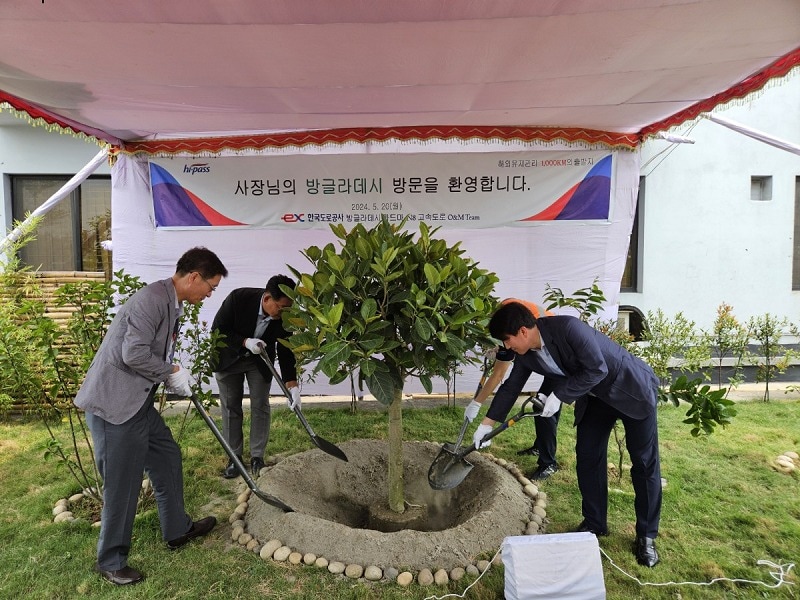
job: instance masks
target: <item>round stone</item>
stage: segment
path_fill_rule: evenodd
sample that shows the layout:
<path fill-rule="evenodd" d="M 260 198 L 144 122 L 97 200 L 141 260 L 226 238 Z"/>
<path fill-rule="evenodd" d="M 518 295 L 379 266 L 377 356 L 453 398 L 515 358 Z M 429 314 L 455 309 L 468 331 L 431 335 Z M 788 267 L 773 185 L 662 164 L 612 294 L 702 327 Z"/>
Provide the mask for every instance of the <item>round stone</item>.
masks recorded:
<path fill-rule="evenodd" d="M 488 560 L 481 560 L 477 561 L 476 566 L 480 572 L 484 572 L 490 564 Z"/>
<path fill-rule="evenodd" d="M 450 572 L 450 579 L 453 581 L 460 581 L 464 577 L 465 573 L 465 569 L 461 567 L 454 567 Z"/>
<path fill-rule="evenodd" d="M 59 523 L 64 522 L 73 521 L 74 519 L 73 513 L 69 511 L 65 511 L 56 515 L 54 519 L 54 523 Z"/>
<path fill-rule="evenodd" d="M 282 542 L 278 540 L 272 539 L 267 542 L 262 548 L 260 552 L 261 558 L 266 560 L 272 557 L 276 550 L 283 546 Z"/>
<path fill-rule="evenodd" d="M 254 539 L 252 539 L 246 544 L 246 548 L 248 551 L 255 552 L 259 549 L 259 544 L 258 540 Z"/>
<path fill-rule="evenodd" d="M 55 517 L 56 516 L 69 510 L 67 506 L 65 505 L 58 505 L 53 508 L 52 513 Z"/>
<path fill-rule="evenodd" d="M 273 555 L 273 560 L 280 562 L 286 561 L 292 551 L 288 546 L 282 546 L 276 550 Z"/>
<path fill-rule="evenodd" d="M 403 587 L 406 587 L 412 583 L 413 579 L 413 574 L 407 571 L 398 574 L 397 579 L 396 577 L 397 584 Z"/>
<path fill-rule="evenodd" d="M 363 566 L 356 564 L 350 564 L 346 566 L 345 571 L 346 576 L 353 579 L 357 579 L 361 577 L 364 571 Z"/>
<path fill-rule="evenodd" d="M 242 533 L 238 538 L 237 540 L 240 545 L 246 546 L 253 538 L 252 534 L 246 533 Z"/>
<path fill-rule="evenodd" d="M 384 571 L 383 575 L 387 580 L 392 581 L 397 580 L 399 573 L 398 569 L 391 567 L 387 567 Z"/>
<path fill-rule="evenodd" d="M 80 501 L 84 498 L 84 494 L 82 493 L 77 493 L 72 495 L 68 498 L 68 501 L 71 505 Z"/>
<path fill-rule="evenodd" d="M 365 579 L 369 581 L 376 581 L 380 580 L 383 576 L 383 572 L 378 566 L 370 565 L 365 569 L 364 574 Z"/>
<path fill-rule="evenodd" d="M 241 535 L 243 535 L 244 531 L 244 529 L 240 526 L 236 526 L 238 527 L 233 527 L 233 528 L 231 532 L 231 539 L 234 541 L 238 540 Z"/>
<path fill-rule="evenodd" d="M 334 574 L 339 574 L 343 573 L 346 567 L 344 563 L 337 561 L 333 561 L 328 564 L 328 571 Z"/>
<path fill-rule="evenodd" d="M 294 565 L 298 565 L 302 562 L 303 558 L 302 554 L 299 552 L 294 552 L 290 553 L 288 559 L 289 563 Z"/>
<path fill-rule="evenodd" d="M 523 489 L 524 493 L 530 497 L 535 499 L 538 495 L 538 487 L 531 483 L 524 486 Z"/>
<path fill-rule="evenodd" d="M 319 557 L 314 561 L 314 565 L 319 568 L 327 568 L 329 563 L 327 559 L 323 557 Z"/>
<path fill-rule="evenodd" d="M 303 561 L 305 565 L 312 565 L 316 562 L 317 558 L 316 554 L 310 553 L 306 553 L 303 557 Z"/>
<path fill-rule="evenodd" d="M 440 569 L 436 571 L 433 577 L 436 584 L 441 586 L 446 585 L 449 581 L 449 575 L 444 569 Z"/>
<path fill-rule="evenodd" d="M 433 575 L 429 569 L 425 568 L 418 573 L 417 578 L 419 585 L 423 586 L 427 586 L 431 585 L 434 581 Z"/>
<path fill-rule="evenodd" d="M 480 570 L 479 572 L 478 568 L 474 565 L 471 564 L 466 567 L 466 573 L 472 576 L 476 576 L 480 575 Z"/>

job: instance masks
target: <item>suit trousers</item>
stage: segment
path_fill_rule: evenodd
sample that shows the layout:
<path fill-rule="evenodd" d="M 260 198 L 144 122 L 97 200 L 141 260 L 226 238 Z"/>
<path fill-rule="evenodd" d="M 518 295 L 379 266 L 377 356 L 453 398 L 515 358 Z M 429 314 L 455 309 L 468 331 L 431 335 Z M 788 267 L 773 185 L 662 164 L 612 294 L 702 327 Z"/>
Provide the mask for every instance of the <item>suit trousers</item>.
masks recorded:
<path fill-rule="evenodd" d="M 594 529 L 607 531 L 608 488 L 607 459 L 609 438 L 615 422 L 619 419 L 624 426 L 626 446 L 632 463 L 631 477 L 635 495 L 636 533 L 637 537 L 655 538 L 658 534 L 662 496 L 656 408 L 644 419 L 638 420 L 626 416 L 598 398 L 589 397 L 586 410 L 577 426 L 576 454 L 577 458 L 577 477 L 582 499 L 582 513 L 587 524 Z"/>
<path fill-rule="evenodd" d="M 151 396 L 134 416 L 122 424 L 114 425 L 91 413 L 86 412 L 86 421 L 92 436 L 97 467 L 104 482 L 100 532 L 97 547 L 97 564 L 103 570 L 119 570 L 127 565 L 138 498 L 144 473 L 150 477 L 155 495 L 163 539 L 172 540 L 185 534 L 192 527 L 192 520 L 185 511 L 183 490 L 182 459 L 180 449 L 163 419 L 154 406 Z"/>
<path fill-rule="evenodd" d="M 560 408 L 555 414 L 549 417 L 534 417 L 534 423 L 536 436 L 534 446 L 538 451 L 538 466 L 543 467 L 557 465 L 556 455 L 557 447 L 557 430 L 561 412 Z"/>
<path fill-rule="evenodd" d="M 244 380 L 247 379 L 249 389 L 251 412 L 251 419 L 249 439 L 250 456 L 263 458 L 265 449 L 268 442 L 271 419 L 269 400 L 269 393 L 271 378 L 265 380 L 256 361 L 263 360 L 255 356 L 242 357 L 224 371 L 214 373 L 218 384 L 223 425 L 223 435 L 237 456 L 242 456 L 243 448 L 243 412 Z"/>

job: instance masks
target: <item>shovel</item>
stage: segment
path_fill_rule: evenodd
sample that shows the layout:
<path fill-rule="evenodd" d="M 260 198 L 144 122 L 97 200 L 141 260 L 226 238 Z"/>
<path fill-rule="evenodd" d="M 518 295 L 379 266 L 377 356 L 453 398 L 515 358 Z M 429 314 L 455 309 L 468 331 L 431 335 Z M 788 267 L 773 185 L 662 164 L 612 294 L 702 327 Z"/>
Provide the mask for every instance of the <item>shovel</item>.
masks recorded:
<path fill-rule="evenodd" d="M 477 448 L 474 443 L 468 447 L 461 449 L 457 448 L 453 450 L 449 449 L 446 443 L 429 468 L 428 479 L 430 487 L 436 490 L 451 489 L 459 485 L 467 476 L 474 466 L 464 458 Z M 481 441 L 483 443 L 489 440 L 526 417 L 532 417 L 539 416 L 544 406 L 535 396 L 529 396 L 522 405 L 519 412 L 485 435 Z"/>
<path fill-rule="evenodd" d="M 220 443 L 252 492 L 263 501 L 286 512 L 294 512 L 292 508 L 282 502 L 278 499 L 260 490 L 249 474 L 244 466 L 222 434 L 214 421 L 205 409 L 202 404 L 194 393 L 192 393 L 191 399 L 195 407 Z"/>
<path fill-rule="evenodd" d="M 445 442 L 443 445 L 443 449 L 452 454 L 456 454 L 462 442 L 466 430 L 469 423 L 469 419 L 465 418 L 460 430 L 458 438 L 456 443 Z M 475 392 L 473 399 L 477 397 L 485 383 L 490 371 L 487 359 L 484 357 L 483 370 L 482 375 Z"/>
<path fill-rule="evenodd" d="M 309 423 L 306 420 L 300 408 L 296 406 L 291 408 L 298 418 L 311 439 L 315 446 L 324 452 L 346 462 L 348 461 L 346 454 L 338 447 L 334 444 L 315 434 Z M 265 350 L 262 350 L 259 355 L 267 365 L 273 377 L 278 383 L 285 396 L 291 401 L 291 393 L 276 370 Z"/>

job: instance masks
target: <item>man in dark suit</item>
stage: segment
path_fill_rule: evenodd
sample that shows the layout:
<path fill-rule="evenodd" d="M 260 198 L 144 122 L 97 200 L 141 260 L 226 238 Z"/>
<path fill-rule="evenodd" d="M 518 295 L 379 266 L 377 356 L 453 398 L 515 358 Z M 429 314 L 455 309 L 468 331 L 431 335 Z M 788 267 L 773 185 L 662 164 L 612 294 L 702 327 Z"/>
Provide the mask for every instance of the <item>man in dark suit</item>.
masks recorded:
<path fill-rule="evenodd" d="M 537 468 L 527 475 L 529 479 L 537 481 L 545 480 L 560 469 L 556 460 L 557 440 L 557 430 L 560 417 L 560 406 L 552 415 L 544 416 L 538 416 L 534 418 L 535 438 L 532 446 L 517 452 L 521 456 L 529 455 L 538 457 Z M 483 403 L 504 379 L 517 354 L 501 345 L 494 353 L 495 357 L 491 373 L 483 386 L 476 395 L 474 399 L 465 409 L 465 418 L 472 422 L 477 415 Z M 534 303 L 514 298 L 508 298 L 501 301 L 502 306 L 511 302 L 519 302 L 530 309 L 535 318 L 542 316 L 552 316 L 553 313 Z"/>
<path fill-rule="evenodd" d="M 269 279 L 265 288 L 237 288 L 226 297 L 214 319 L 211 330 L 218 330 L 224 337 L 217 363 L 213 365 L 219 389 L 224 437 L 241 461 L 243 450 L 243 411 L 244 379 L 248 383 L 251 408 L 250 444 L 251 470 L 256 477 L 265 465 L 263 458 L 268 439 L 271 418 L 269 396 L 272 375 L 259 353 L 265 349 L 273 363 L 277 354 L 282 378 L 292 397 L 288 402 L 290 408 L 300 405 L 300 395 L 297 380 L 295 358 L 291 350 L 277 341 L 290 335 L 282 326 L 281 311 L 292 304 L 291 300 L 280 288 L 281 284 L 294 289 L 296 283 L 286 275 L 275 275 Z M 239 475 L 232 459 L 223 471 L 223 478 L 234 478 Z"/>
<path fill-rule="evenodd" d="M 178 260 L 174 276 L 150 284 L 133 294 L 122 306 L 114 318 L 75 398 L 74 404 L 84 410 L 94 445 L 95 460 L 103 482 L 103 504 L 95 570 L 116 585 L 135 584 L 145 577 L 127 564 L 143 471 L 148 475 L 155 493 L 162 533 L 169 549 L 176 549 L 194 538 L 207 534 L 217 524 L 213 515 L 195 522 L 185 513 L 184 505 L 181 451 L 153 402 L 158 385 L 165 380 L 170 391 L 185 396 L 192 395 L 188 371 L 172 360 L 182 302 L 198 304 L 211 295 L 227 272 L 219 258 L 207 248 L 191 248 Z"/>
<path fill-rule="evenodd" d="M 575 405 L 577 476 L 582 498 L 583 520 L 576 531 L 589 531 L 597 535 L 607 535 L 608 486 L 607 481 L 607 446 L 615 421 L 620 420 L 625 428 L 626 444 L 632 463 L 631 476 L 635 492 L 636 538 L 634 551 L 639 563 L 652 568 L 659 560 L 655 545 L 659 525 L 662 496 L 656 415 L 658 380 L 649 366 L 603 334 L 573 316 L 556 316 L 535 318 L 528 308 L 518 303 L 510 303 L 499 308 L 491 318 L 489 328 L 491 335 L 517 354 L 511 374 L 495 395 L 486 417 L 475 433 L 474 440 L 479 447 L 482 439 L 495 422 L 504 420 L 533 371 L 545 377 L 538 393 L 545 403 L 543 414 L 551 413 L 563 402 Z"/>

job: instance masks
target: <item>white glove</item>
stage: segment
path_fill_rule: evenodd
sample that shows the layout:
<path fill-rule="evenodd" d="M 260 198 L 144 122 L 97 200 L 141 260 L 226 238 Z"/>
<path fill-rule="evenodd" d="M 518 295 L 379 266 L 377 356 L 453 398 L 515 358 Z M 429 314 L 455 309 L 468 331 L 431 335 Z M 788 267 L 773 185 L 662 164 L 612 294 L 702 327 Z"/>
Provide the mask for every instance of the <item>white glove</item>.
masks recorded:
<path fill-rule="evenodd" d="M 177 395 L 184 397 L 189 397 L 193 395 L 192 386 L 192 380 L 189 371 L 178 364 L 178 371 L 169 374 L 166 382 L 168 390 Z"/>
<path fill-rule="evenodd" d="M 482 404 L 474 400 L 465 408 L 464 414 L 464 418 L 468 420 L 471 423 L 479 413 Z"/>
<path fill-rule="evenodd" d="M 265 348 L 265 344 L 263 340 L 256 338 L 247 338 L 244 343 L 245 347 L 253 354 L 260 354 L 263 349 Z"/>
<path fill-rule="evenodd" d="M 299 387 L 294 387 L 289 390 L 290 392 L 290 398 L 287 398 L 287 406 L 292 410 L 298 409 L 297 410 L 301 409 L 301 397 Z"/>
<path fill-rule="evenodd" d="M 561 402 L 553 392 L 546 397 L 542 394 L 537 394 L 538 399 L 543 402 L 544 406 L 541 415 L 543 417 L 549 417 L 555 414 L 561 408 Z"/>
<path fill-rule="evenodd" d="M 477 449 L 488 447 L 492 444 L 490 440 L 480 443 L 484 436 L 491 432 L 493 428 L 491 425 L 485 424 L 480 424 L 477 428 L 473 436 L 473 441 Z"/>

